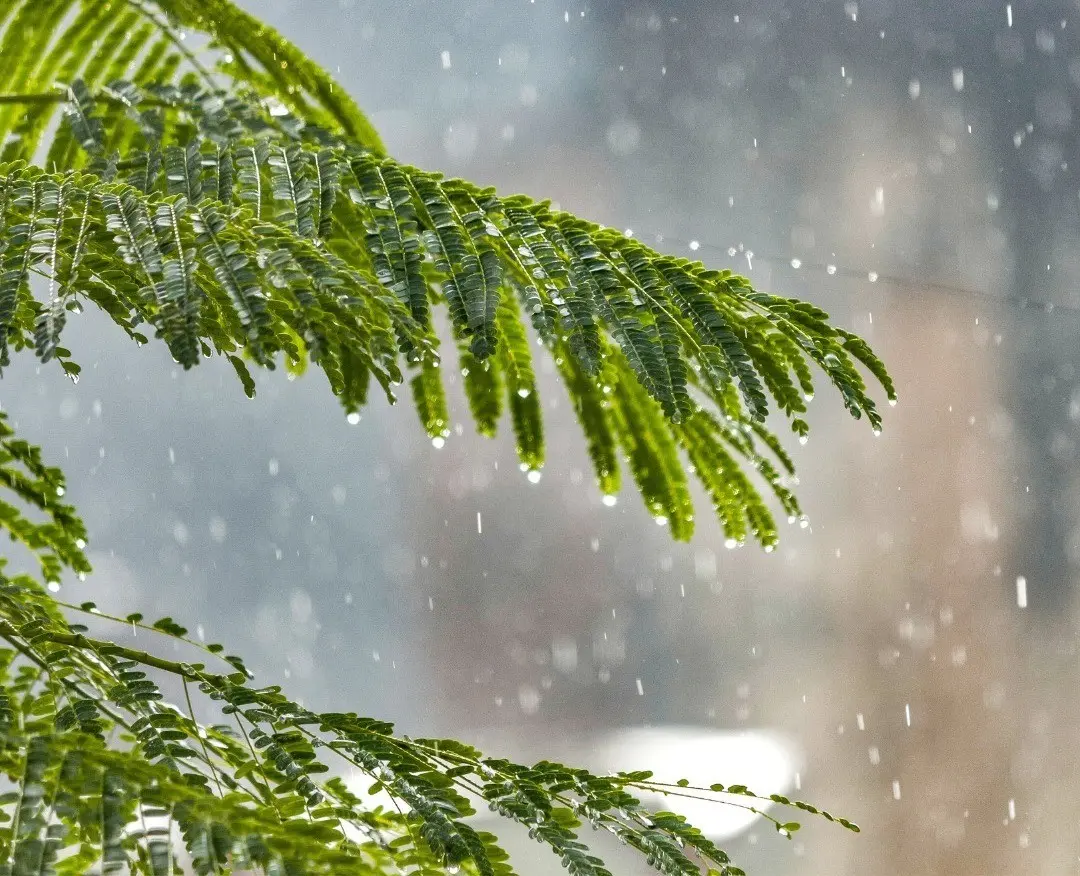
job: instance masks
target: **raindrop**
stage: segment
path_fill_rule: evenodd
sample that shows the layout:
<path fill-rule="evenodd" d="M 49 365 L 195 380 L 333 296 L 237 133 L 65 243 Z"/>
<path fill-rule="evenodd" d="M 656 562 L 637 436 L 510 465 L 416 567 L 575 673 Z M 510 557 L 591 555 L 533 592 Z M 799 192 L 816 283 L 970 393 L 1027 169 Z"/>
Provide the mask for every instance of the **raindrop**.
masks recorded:
<path fill-rule="evenodd" d="M 1028 604 L 1027 589 L 1027 581 L 1025 576 L 1021 575 L 1016 577 L 1016 596 L 1018 608 L 1026 608 Z"/>
<path fill-rule="evenodd" d="M 531 394 L 531 390 L 527 388 L 519 388 L 517 391 L 517 395 L 521 398 L 528 398 Z"/>
<path fill-rule="evenodd" d="M 54 593 L 59 592 L 61 586 L 58 581 L 53 580 L 48 582 L 47 586 L 49 591 Z"/>
<path fill-rule="evenodd" d="M 440 436 L 436 436 L 431 439 L 432 446 L 436 449 L 442 449 L 445 445 L 445 441 L 444 437 Z"/>
<path fill-rule="evenodd" d="M 668 517 L 661 515 L 655 516 L 655 521 L 656 525 L 661 526 L 665 526 L 668 522 Z"/>
<path fill-rule="evenodd" d="M 700 242 L 697 240 L 691 240 L 689 243 L 689 248 L 694 251 L 697 251 L 700 247 Z"/>
<path fill-rule="evenodd" d="M 537 484 L 541 480 L 542 474 L 541 470 L 533 469 L 528 472 L 527 477 L 530 483 Z"/>
<path fill-rule="evenodd" d="M 739 543 L 737 539 L 733 538 L 729 538 L 725 540 L 724 546 L 727 550 L 732 550 L 738 547 Z"/>
<path fill-rule="evenodd" d="M 801 435 L 798 439 L 800 445 L 806 445 L 808 441 L 808 435 Z"/>
<path fill-rule="evenodd" d="M 801 260 L 797 258 L 792 258 L 790 264 L 793 269 L 799 269 L 802 264 Z"/>
<path fill-rule="evenodd" d="M 519 706 L 524 714 L 534 714 L 538 711 L 541 700 L 541 695 L 535 688 L 530 685 L 523 685 L 519 688 L 518 695 Z"/>
<path fill-rule="evenodd" d="M 209 529 L 212 540 L 217 543 L 223 543 L 227 536 L 227 524 L 225 520 L 217 516 L 213 516 L 209 522 Z"/>
<path fill-rule="evenodd" d="M 350 412 L 347 416 L 347 422 L 351 425 L 357 425 L 361 419 L 361 415 L 357 412 Z"/>
<path fill-rule="evenodd" d="M 831 275 L 835 275 L 837 271 L 836 265 L 830 264 L 826 266 L 827 274 Z"/>
<path fill-rule="evenodd" d="M 617 504 L 618 498 L 616 495 L 611 494 L 603 495 L 602 501 L 605 506 L 609 507 L 613 507 Z"/>
<path fill-rule="evenodd" d="M 870 206 L 872 215 L 878 217 L 883 216 L 885 211 L 884 198 L 884 186 L 877 186 L 875 190 L 875 194 Z"/>
<path fill-rule="evenodd" d="M 873 283 L 878 281 L 879 276 L 876 271 L 870 271 L 868 274 L 868 278 L 869 282 Z"/>
<path fill-rule="evenodd" d="M 61 497 L 65 495 L 65 488 L 62 486 L 56 486 L 56 496 Z"/>

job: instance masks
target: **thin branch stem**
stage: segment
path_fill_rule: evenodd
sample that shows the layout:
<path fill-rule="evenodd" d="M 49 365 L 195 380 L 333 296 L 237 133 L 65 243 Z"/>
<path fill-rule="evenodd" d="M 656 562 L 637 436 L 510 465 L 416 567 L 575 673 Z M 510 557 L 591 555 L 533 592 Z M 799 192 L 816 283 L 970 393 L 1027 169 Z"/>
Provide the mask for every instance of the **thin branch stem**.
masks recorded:
<path fill-rule="evenodd" d="M 201 732 L 201 728 L 196 718 L 191 698 L 187 679 L 185 677 L 182 681 L 184 694 L 189 716 L 195 729 L 195 733 L 199 740 L 200 745 L 204 754 L 204 758 L 212 773 L 219 796 L 224 796 L 221 784 L 220 778 L 211 758 L 206 742 Z"/>

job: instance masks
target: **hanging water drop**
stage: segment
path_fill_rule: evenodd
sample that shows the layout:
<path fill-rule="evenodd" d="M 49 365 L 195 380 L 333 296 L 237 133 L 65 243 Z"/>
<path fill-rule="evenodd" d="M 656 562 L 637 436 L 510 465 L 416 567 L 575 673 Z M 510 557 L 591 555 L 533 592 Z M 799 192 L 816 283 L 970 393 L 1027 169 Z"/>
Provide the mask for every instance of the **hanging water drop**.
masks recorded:
<path fill-rule="evenodd" d="M 616 495 L 610 494 L 605 494 L 602 499 L 603 504 L 608 507 L 613 507 L 617 504 L 618 498 Z"/>
<path fill-rule="evenodd" d="M 361 419 L 361 415 L 357 412 L 350 412 L 347 416 L 347 422 L 351 425 L 357 425 Z"/>

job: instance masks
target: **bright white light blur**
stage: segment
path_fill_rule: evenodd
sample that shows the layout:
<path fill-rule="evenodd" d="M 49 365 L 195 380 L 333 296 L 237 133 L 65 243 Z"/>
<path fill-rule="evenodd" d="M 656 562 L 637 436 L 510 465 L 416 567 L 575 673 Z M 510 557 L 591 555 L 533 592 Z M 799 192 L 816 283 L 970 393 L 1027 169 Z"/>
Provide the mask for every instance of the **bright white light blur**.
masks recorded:
<path fill-rule="evenodd" d="M 792 789 L 799 764 L 795 747 L 781 737 L 768 731 L 750 730 L 743 732 L 718 731 L 705 728 L 671 726 L 613 731 L 597 741 L 594 758 L 588 757 L 587 764 L 595 771 L 608 772 L 651 769 L 656 780 L 673 783 L 684 777 L 693 785 L 707 787 L 712 783 L 743 784 L 758 795 L 784 794 Z M 735 836 L 760 820 L 744 809 L 712 801 L 658 795 L 641 796 L 645 804 L 682 815 L 711 839 L 722 840 Z M 749 804 L 748 798 L 718 794 L 714 799 Z M 768 809 L 771 805 L 752 800 L 761 809 Z"/>

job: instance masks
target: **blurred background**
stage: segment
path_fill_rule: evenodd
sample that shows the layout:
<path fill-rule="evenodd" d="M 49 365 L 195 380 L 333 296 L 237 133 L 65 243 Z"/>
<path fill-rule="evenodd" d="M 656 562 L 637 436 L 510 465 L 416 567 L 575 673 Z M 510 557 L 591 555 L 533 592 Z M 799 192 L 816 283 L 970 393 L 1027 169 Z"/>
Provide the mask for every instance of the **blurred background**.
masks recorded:
<path fill-rule="evenodd" d="M 308 703 L 394 719 L 403 732 L 463 736 L 515 757 L 614 762 L 708 782 L 760 779 L 860 822 L 861 836 L 815 822 L 787 842 L 763 823 L 716 823 L 736 861 L 755 874 L 1072 874 L 1080 870 L 1078 579 L 1080 568 L 1080 85 L 1080 3 L 1045 0 L 787 0 L 428 0 L 244 0 L 336 75 L 370 114 L 396 158 L 539 197 L 625 230 L 660 249 L 744 272 L 762 289 L 811 300 L 869 340 L 890 366 L 901 395 L 878 438 L 823 390 L 812 407 L 810 443 L 786 442 L 799 464 L 808 527 L 789 526 L 776 553 L 728 549 L 703 497 L 694 542 L 674 545 L 628 486 L 614 508 L 602 505 L 573 415 L 543 361 L 549 461 L 536 485 L 518 471 L 511 438 L 477 439 L 457 392 L 453 436 L 438 450 L 422 434 L 408 405 L 372 404 L 357 425 L 348 424 L 318 375 L 264 374 L 250 403 L 222 362 L 179 373 L 161 344 L 139 350 L 90 312 L 67 335 L 84 377 L 76 388 L 52 367 L 36 378 L 27 356 L 2 398 L 22 432 L 68 472 L 70 497 L 89 523 L 95 575 L 64 594 L 121 610 L 170 615 L 245 654 L 261 679 L 286 681 Z M 535 854 L 517 860 L 522 873 L 557 873 L 557 861 Z M 616 873 L 645 872 L 644 862 L 616 856 Z"/>

